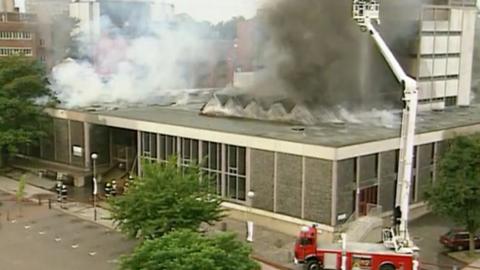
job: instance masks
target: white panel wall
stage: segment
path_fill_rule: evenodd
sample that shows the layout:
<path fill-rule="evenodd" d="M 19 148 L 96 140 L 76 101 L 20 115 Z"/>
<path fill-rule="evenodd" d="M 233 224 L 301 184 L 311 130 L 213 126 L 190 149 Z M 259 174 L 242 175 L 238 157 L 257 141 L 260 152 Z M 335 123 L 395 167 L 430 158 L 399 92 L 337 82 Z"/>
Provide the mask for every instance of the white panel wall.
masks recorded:
<path fill-rule="evenodd" d="M 461 25 L 458 21 L 454 23 L 450 24 L 450 22 L 448 21 L 424 21 L 422 31 L 427 32 L 436 32 L 434 31 L 441 32 L 445 32 L 449 31 L 454 32 L 460 32 L 461 30 Z M 458 16 L 456 19 L 458 20 Z"/>
<path fill-rule="evenodd" d="M 418 98 L 423 99 L 438 98 L 446 96 L 458 96 L 458 87 L 459 81 L 456 79 L 451 79 L 449 80 L 441 80 L 427 81 L 419 82 L 419 93 Z"/>
<path fill-rule="evenodd" d="M 426 58 L 420 59 L 419 67 L 420 71 L 419 72 L 419 76 L 423 78 L 423 77 L 438 76 L 458 75 L 460 70 L 460 57 L 442 57 L 440 58 Z"/>
<path fill-rule="evenodd" d="M 456 36 L 422 36 L 420 43 L 421 44 L 420 53 L 424 55 L 425 54 L 456 54 L 460 53 L 461 49 L 461 39 L 460 34 Z"/>

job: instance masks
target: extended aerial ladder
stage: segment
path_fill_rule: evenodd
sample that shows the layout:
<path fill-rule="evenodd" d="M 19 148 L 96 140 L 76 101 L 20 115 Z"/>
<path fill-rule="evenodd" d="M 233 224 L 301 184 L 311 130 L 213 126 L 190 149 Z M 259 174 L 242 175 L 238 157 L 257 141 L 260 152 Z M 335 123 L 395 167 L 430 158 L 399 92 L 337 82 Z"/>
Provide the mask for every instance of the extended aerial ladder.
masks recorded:
<path fill-rule="evenodd" d="M 396 212 L 399 212 L 400 218 L 400 222 L 397 234 L 393 230 L 389 233 L 384 231 L 384 235 L 390 234 L 390 242 L 397 250 L 402 249 L 407 252 L 415 248 L 409 236 L 408 229 L 408 221 L 412 165 L 413 159 L 415 130 L 417 106 L 418 101 L 417 84 L 416 80 L 408 76 L 389 48 L 378 31 L 374 28 L 374 23 L 380 24 L 379 10 L 379 0 L 353 0 L 353 18 L 363 31 L 368 32 L 372 37 L 381 53 L 403 89 L 403 100 L 405 105 L 402 114 L 399 162 L 399 168 L 397 181 L 396 204 Z"/>

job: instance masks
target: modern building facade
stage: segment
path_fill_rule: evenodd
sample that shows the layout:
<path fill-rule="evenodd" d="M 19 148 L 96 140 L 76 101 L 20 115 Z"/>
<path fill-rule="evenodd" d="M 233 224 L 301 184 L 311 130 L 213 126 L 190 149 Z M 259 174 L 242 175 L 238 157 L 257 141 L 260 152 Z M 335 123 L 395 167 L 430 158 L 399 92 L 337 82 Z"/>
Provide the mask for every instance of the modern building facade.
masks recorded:
<path fill-rule="evenodd" d="M 43 62 L 46 62 L 46 48 L 43 39 L 38 35 L 37 19 L 34 14 L 30 14 L 15 12 L 2 12 L 0 15 L 0 57 L 4 56 L 21 55 L 36 58 Z"/>
<path fill-rule="evenodd" d="M 313 127 L 295 127 L 291 125 L 238 119 L 214 118 L 199 115 L 197 109 L 181 107 L 152 107 L 146 108 L 90 111 L 50 110 L 54 123 L 53 135 L 36 147 L 23 150 L 23 155 L 35 160 L 42 160 L 48 163 L 63 164 L 65 173 L 71 170 L 84 172 L 83 176 L 75 181 L 77 185 L 89 185 L 91 174 L 90 154 L 94 152 L 99 154 L 97 162 L 105 171 L 122 163 L 121 167 L 128 171 L 134 170 L 141 175 L 141 168 L 137 162 L 142 158 L 160 163 L 176 154 L 180 166 L 187 166 L 193 162 L 200 161 L 202 170 L 212 176 L 212 186 L 227 202 L 228 207 L 238 210 L 249 211 L 269 220 L 280 220 L 298 224 L 302 222 L 315 222 L 320 224 L 324 230 L 330 231 L 351 218 L 366 215 L 371 211 L 390 213 L 393 208 L 398 167 L 399 132 L 398 128 L 386 128 L 364 125 L 347 125 L 329 124 Z M 430 112 L 420 114 L 416 137 L 415 160 L 413 168 L 411 202 L 413 208 L 423 206 L 424 192 L 435 179 L 437 162 L 446 148 L 449 139 L 459 134 L 468 134 L 480 131 L 480 106 L 474 104 L 468 108 L 460 108 L 447 112 Z M 254 191 L 255 198 L 247 198 L 248 191 Z"/>

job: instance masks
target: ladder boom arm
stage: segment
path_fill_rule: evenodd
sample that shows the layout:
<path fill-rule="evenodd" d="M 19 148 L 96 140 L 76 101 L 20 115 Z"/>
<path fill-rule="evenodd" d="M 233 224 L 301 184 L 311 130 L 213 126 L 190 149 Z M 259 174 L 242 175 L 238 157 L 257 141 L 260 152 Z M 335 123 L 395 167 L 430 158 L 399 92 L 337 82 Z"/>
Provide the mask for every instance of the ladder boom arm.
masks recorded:
<path fill-rule="evenodd" d="M 418 102 L 417 81 L 408 76 L 388 46 L 373 25 L 371 21 L 367 19 L 363 24 L 375 42 L 382 55 L 398 81 L 402 86 L 404 92 L 403 97 L 405 104 L 403 111 L 402 118 L 400 145 L 399 170 L 397 181 L 398 181 L 396 199 L 396 206 L 400 207 L 401 213 L 401 220 L 399 228 L 399 236 L 405 241 L 407 246 L 411 244 L 408 233 L 408 220 L 410 196 L 410 189 L 411 185 L 414 145 L 416 114 Z"/>

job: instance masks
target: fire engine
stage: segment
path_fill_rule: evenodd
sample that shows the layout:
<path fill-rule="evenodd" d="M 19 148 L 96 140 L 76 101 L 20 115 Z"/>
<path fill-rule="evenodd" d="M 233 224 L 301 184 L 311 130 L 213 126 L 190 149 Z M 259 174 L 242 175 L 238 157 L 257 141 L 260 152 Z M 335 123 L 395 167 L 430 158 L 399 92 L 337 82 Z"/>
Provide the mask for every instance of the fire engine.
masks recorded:
<path fill-rule="evenodd" d="M 342 242 L 324 245 L 317 243 L 317 230 L 315 226 L 306 227 L 302 228 L 295 246 L 295 263 L 304 265 L 307 270 L 325 269 L 358 270 L 417 270 L 418 266 L 417 255 L 418 249 L 410 239 L 408 232 L 408 222 L 409 200 L 414 143 L 417 102 L 417 84 L 416 80 L 407 75 L 373 24 L 380 24 L 378 0 L 353 0 L 353 18 L 359 26 L 362 31 L 366 32 L 371 36 L 388 65 L 403 88 L 403 98 L 405 105 L 402 115 L 400 150 L 395 213 L 395 227 L 382 230 L 382 243 L 359 243 L 347 242 L 345 233 L 341 235 Z"/>

